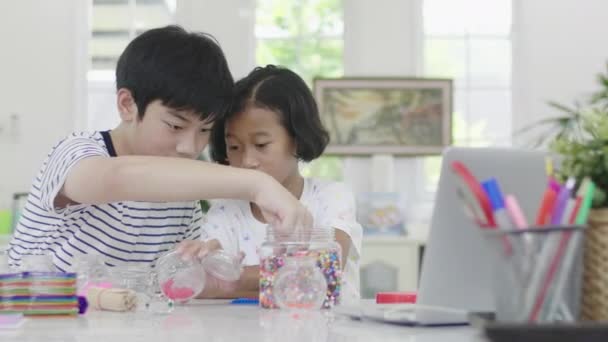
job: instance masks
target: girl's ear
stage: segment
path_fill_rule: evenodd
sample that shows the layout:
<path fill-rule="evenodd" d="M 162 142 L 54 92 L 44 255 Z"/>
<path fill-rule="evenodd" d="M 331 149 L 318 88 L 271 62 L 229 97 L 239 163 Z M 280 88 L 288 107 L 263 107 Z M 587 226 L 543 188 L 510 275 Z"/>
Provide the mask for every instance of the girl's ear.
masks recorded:
<path fill-rule="evenodd" d="M 128 122 L 132 122 L 139 117 L 138 109 L 134 99 L 132 95 L 131 91 L 125 88 L 122 88 L 117 91 L 117 107 L 121 117 L 122 121 Z"/>

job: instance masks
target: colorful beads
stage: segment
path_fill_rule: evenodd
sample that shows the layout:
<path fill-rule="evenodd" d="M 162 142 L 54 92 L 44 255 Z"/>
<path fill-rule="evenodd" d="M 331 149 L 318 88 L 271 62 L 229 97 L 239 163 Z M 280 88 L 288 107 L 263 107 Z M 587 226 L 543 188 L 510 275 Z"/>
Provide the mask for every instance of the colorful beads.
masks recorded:
<path fill-rule="evenodd" d="M 265 308 L 278 308 L 276 301 L 274 297 L 273 284 L 277 273 L 280 268 L 284 266 L 285 262 L 284 258 L 292 256 L 311 256 L 315 257 L 317 261 L 317 265 L 321 270 L 328 284 L 326 297 L 323 304 L 323 308 L 330 308 L 339 303 L 342 280 L 342 272 L 340 260 L 340 252 L 336 249 L 329 249 L 325 250 L 299 250 L 291 252 L 274 253 L 278 255 L 272 255 L 261 259 L 260 266 L 260 305 Z"/>

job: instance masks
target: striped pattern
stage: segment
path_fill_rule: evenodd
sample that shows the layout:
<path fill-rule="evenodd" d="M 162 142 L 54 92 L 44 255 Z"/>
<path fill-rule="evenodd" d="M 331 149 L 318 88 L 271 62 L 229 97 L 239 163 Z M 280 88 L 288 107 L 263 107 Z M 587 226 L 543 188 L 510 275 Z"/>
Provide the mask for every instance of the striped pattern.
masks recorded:
<path fill-rule="evenodd" d="M 34 273 L 26 272 L 6 275 L 0 275 L 0 313 L 22 313 L 26 315 L 74 315 L 78 313 L 78 299 L 76 293 L 77 280 L 75 273 Z"/>
<path fill-rule="evenodd" d="M 27 202 L 21 216 L 9 248 L 9 261 L 12 267 L 19 267 L 22 256 L 34 254 L 51 254 L 58 271 L 70 271 L 78 256 L 92 252 L 100 254 L 108 266 L 139 265 L 148 265 L 156 260 L 159 255 L 185 239 L 198 239 L 200 235 L 200 222 L 202 215 L 200 208 L 196 202 L 182 202 L 158 203 L 125 201 L 98 205 L 73 205 L 66 208 L 56 208 L 53 203 L 63 184 L 70 169 L 80 160 L 94 156 L 110 157 L 114 147 L 107 147 L 101 132 L 92 133 L 75 133 L 60 142 L 52 149 L 32 185 Z"/>

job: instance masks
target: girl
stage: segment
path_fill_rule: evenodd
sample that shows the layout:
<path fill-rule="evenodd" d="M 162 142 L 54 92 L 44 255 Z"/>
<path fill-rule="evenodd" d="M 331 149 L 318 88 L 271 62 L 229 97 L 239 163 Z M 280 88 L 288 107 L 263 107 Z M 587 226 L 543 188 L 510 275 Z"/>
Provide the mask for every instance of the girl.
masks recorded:
<path fill-rule="evenodd" d="M 232 102 L 227 114 L 216 122 L 211 135 L 211 156 L 217 162 L 235 167 L 262 171 L 272 176 L 304 204 L 312 214 L 315 227 L 336 228 L 336 239 L 342 248 L 344 274 L 342 290 L 342 303 L 359 297 L 359 263 L 362 235 L 362 228 L 355 220 L 355 203 L 353 193 L 341 183 L 305 178 L 299 173 L 298 161 L 310 162 L 321 155 L 329 141 L 329 135 L 322 125 L 316 103 L 311 92 L 303 80 L 295 73 L 285 68 L 269 65 L 254 69 L 249 75 L 236 83 Z M 267 223 L 258 205 L 254 203 L 240 200 L 222 200 L 214 202 L 203 222 L 202 236 L 211 250 L 221 248 L 234 254 L 243 253 L 245 270 L 237 285 L 237 291 L 228 292 L 217 290 L 204 292 L 203 297 L 230 297 L 256 295 L 259 283 L 259 257 L 257 252 L 265 238 Z"/>

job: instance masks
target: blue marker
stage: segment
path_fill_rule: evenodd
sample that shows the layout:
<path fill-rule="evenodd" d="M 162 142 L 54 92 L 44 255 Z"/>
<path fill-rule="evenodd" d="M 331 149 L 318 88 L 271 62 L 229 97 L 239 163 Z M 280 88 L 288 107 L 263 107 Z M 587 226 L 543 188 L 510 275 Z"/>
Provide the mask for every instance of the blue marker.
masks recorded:
<path fill-rule="evenodd" d="M 241 305 L 257 305 L 259 304 L 259 300 L 256 298 L 238 298 L 231 301 L 230 304 Z"/>
<path fill-rule="evenodd" d="M 495 178 L 491 178 L 480 183 L 487 194 L 490 201 L 496 222 L 499 228 L 512 228 L 513 224 L 509 218 L 505 205 L 505 203 L 503 195 L 497 180 Z"/>

